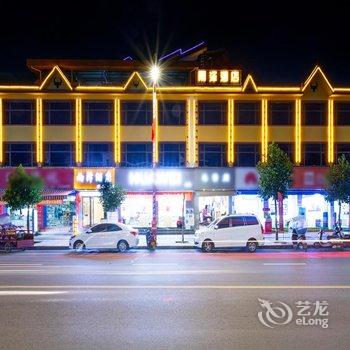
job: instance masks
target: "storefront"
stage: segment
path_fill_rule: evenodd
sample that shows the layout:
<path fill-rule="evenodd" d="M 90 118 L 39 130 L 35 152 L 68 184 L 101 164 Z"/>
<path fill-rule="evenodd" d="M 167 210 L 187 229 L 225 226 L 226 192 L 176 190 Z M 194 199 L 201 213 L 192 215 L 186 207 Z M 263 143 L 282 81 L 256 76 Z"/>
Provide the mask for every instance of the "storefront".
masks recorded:
<path fill-rule="evenodd" d="M 104 216 L 103 208 L 100 199 L 100 194 L 98 190 L 98 185 L 104 181 L 115 183 L 115 168 L 74 168 L 74 188 L 76 192 L 75 200 L 76 204 L 76 211 L 80 227 L 88 227 L 100 223 Z"/>
<path fill-rule="evenodd" d="M 32 210 L 30 214 L 30 226 L 34 232 L 46 230 L 57 230 L 66 229 L 70 224 L 75 211 L 74 199 L 69 196 L 73 189 L 73 169 L 69 168 L 24 168 L 27 173 L 40 177 L 44 181 L 43 201 L 39 203 Z M 13 224 L 26 227 L 27 217 L 27 210 L 17 211 L 12 211 L 3 204 L 3 210 L 9 213 Z M 0 189 L 4 192 L 7 186 L 8 178 L 15 168 L 7 168 L 5 169 L 0 169 Z"/>
<path fill-rule="evenodd" d="M 305 215 L 308 227 L 331 227 L 332 207 L 334 207 L 325 200 L 324 183 L 325 175 L 327 171 L 327 167 L 295 167 L 294 171 L 292 187 L 287 196 L 283 201 L 283 218 L 285 228 L 290 219 L 302 213 Z M 267 202 L 263 201 L 258 194 L 258 174 L 256 168 L 238 168 L 235 168 L 235 185 L 237 193 L 234 199 L 234 211 L 242 213 L 252 213 L 258 216 L 263 223 L 269 215 L 274 222 L 275 213 L 274 204 L 272 198 Z M 348 225 L 348 220 L 349 206 L 344 206 L 344 210 L 342 223 Z"/>
<path fill-rule="evenodd" d="M 170 229 L 178 228 L 183 216 L 185 228 L 190 230 L 196 228 L 201 220 L 200 215 L 204 208 L 209 212 L 212 220 L 230 211 L 230 199 L 233 193 L 233 170 L 216 168 L 206 169 L 137 169 L 124 169 L 122 168 L 117 170 L 117 181 L 127 192 L 126 201 L 122 204 L 120 213 L 123 220 L 127 224 L 137 227 L 150 227 L 152 219 L 153 209 L 153 191 L 156 191 L 156 208 L 159 228 Z"/>

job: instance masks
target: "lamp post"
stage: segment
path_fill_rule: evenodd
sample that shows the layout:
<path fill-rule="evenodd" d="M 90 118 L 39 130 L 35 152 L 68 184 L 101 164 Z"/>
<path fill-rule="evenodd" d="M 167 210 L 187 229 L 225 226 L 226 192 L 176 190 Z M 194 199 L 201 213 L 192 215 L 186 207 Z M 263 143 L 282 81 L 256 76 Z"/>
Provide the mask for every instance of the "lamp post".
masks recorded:
<path fill-rule="evenodd" d="M 160 76 L 160 70 L 157 65 L 153 65 L 151 69 L 150 74 L 152 82 L 152 167 L 153 171 L 152 192 L 152 218 L 151 233 L 151 237 L 148 243 L 150 248 L 155 249 L 157 242 L 157 235 L 158 213 L 157 201 L 156 180 L 155 171 L 157 166 L 158 158 L 157 140 L 158 140 L 157 130 L 158 122 L 158 107 L 156 91 L 156 86 Z"/>

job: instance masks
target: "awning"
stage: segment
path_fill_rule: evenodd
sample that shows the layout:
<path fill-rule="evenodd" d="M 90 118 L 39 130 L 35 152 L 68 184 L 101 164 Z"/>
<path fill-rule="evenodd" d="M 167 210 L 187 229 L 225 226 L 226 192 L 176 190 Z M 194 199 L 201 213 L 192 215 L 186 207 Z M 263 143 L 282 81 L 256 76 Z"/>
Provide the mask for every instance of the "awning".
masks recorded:
<path fill-rule="evenodd" d="M 51 204 L 51 205 L 56 204 L 62 204 L 64 199 L 73 191 L 71 190 L 63 190 L 45 189 L 43 192 L 42 197 L 43 195 L 43 200 L 39 203 L 40 205 Z M 0 204 L 5 204 L 2 199 L 3 195 L 5 194 L 5 190 L 0 190 Z"/>

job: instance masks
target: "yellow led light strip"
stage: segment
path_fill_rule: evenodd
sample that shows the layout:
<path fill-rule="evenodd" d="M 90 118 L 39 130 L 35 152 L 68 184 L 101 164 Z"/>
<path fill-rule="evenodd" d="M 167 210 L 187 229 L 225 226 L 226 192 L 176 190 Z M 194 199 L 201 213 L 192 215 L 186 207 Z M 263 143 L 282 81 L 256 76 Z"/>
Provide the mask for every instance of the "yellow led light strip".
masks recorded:
<path fill-rule="evenodd" d="M 2 114 L 3 109 L 2 104 L 2 100 L 0 97 L 0 163 L 4 162 L 3 161 L 3 112 Z"/>
<path fill-rule="evenodd" d="M 71 85 L 71 84 L 62 71 L 58 66 L 54 66 L 52 70 L 50 72 L 46 77 L 42 83 L 39 88 L 39 90 L 42 90 L 43 88 L 54 73 L 57 72 L 61 77 L 64 81 L 70 90 L 74 90 L 73 89 Z"/>
<path fill-rule="evenodd" d="M 199 162 L 198 161 L 199 154 L 198 149 L 198 138 L 197 134 L 198 116 L 198 103 L 197 99 L 193 99 L 193 143 L 194 154 L 193 155 L 194 162 L 194 166 L 197 167 Z"/>
<path fill-rule="evenodd" d="M 82 122 L 81 107 L 82 103 L 80 98 L 76 98 L 75 102 L 75 106 L 76 126 L 75 130 L 76 142 L 76 163 L 81 165 L 82 161 Z"/>
<path fill-rule="evenodd" d="M 319 72 L 322 76 L 328 86 L 333 93 L 334 91 L 334 90 L 332 86 L 325 75 L 322 70 L 319 66 L 316 66 L 313 71 L 307 79 L 304 84 L 302 88 L 302 92 L 304 92 L 307 87 L 311 82 L 314 76 Z"/>
<path fill-rule="evenodd" d="M 114 153 L 115 163 L 118 164 L 121 162 L 121 150 L 120 125 L 120 99 L 116 98 L 114 101 Z"/>
<path fill-rule="evenodd" d="M 36 161 L 41 164 L 43 161 L 43 147 L 42 126 L 42 99 L 37 97 L 36 102 Z"/>
<path fill-rule="evenodd" d="M 126 90 L 131 82 L 135 76 L 139 79 L 141 83 L 147 91 L 148 88 L 145 82 L 142 78 L 140 74 L 136 71 L 134 72 L 133 72 L 127 81 L 123 88 L 123 90 Z"/>
<path fill-rule="evenodd" d="M 328 163 L 333 163 L 334 161 L 334 101 L 329 99 L 328 102 L 328 125 L 327 129 L 328 141 Z"/>
<path fill-rule="evenodd" d="M 249 82 L 251 83 L 255 92 L 258 92 L 258 90 L 257 86 L 254 81 L 253 77 L 249 74 L 248 75 L 244 83 L 242 88 L 242 92 L 243 92 L 247 89 Z"/>
<path fill-rule="evenodd" d="M 228 103 L 228 131 L 228 145 L 227 160 L 229 165 L 232 166 L 234 162 L 234 100 L 229 98 Z"/>
<path fill-rule="evenodd" d="M 262 119 L 261 132 L 261 144 L 262 154 L 261 158 L 263 162 L 267 162 L 268 144 L 268 127 L 267 108 L 267 100 L 263 99 L 261 102 L 262 111 L 261 112 Z"/>
<path fill-rule="evenodd" d="M 295 103 L 295 163 L 300 165 L 301 161 L 301 100 L 296 98 Z"/>

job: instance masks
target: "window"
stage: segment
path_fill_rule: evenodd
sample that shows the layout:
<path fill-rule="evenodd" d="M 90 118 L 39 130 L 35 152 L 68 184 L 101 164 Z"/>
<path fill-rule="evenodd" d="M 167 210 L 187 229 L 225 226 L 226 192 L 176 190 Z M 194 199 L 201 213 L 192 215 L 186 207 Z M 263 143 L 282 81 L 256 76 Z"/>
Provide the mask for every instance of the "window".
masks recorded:
<path fill-rule="evenodd" d="M 234 227 L 244 226 L 243 217 L 242 217 L 235 216 L 230 218 L 231 220 L 231 226 Z"/>
<path fill-rule="evenodd" d="M 237 143 L 235 149 L 236 154 L 235 158 L 236 160 L 237 166 L 256 166 L 256 165 L 259 161 L 260 154 L 259 153 L 260 148 L 260 144 L 256 143 L 240 143 L 242 144 Z"/>
<path fill-rule="evenodd" d="M 326 145 L 322 143 L 306 143 L 302 146 L 304 146 L 304 165 L 307 166 L 319 166 L 326 165 L 325 152 Z"/>
<path fill-rule="evenodd" d="M 238 125 L 259 125 L 261 122 L 260 102 L 244 102 L 240 101 L 235 103 L 235 123 Z"/>
<path fill-rule="evenodd" d="M 35 147 L 34 143 L 4 143 L 5 157 L 5 161 L 4 166 L 18 166 L 20 165 L 25 166 L 33 166 L 35 161 Z"/>
<path fill-rule="evenodd" d="M 113 103 L 110 101 L 90 101 L 83 103 L 83 124 L 88 125 L 111 125 L 113 122 Z"/>
<path fill-rule="evenodd" d="M 185 143 L 160 143 L 159 146 L 159 165 L 162 166 L 169 166 L 180 167 L 185 165 Z"/>
<path fill-rule="evenodd" d="M 107 227 L 108 229 L 109 224 L 99 224 L 91 228 L 91 232 L 94 233 L 103 232 L 107 232 Z"/>
<path fill-rule="evenodd" d="M 161 102 L 159 106 L 159 124 L 162 125 L 185 125 L 185 114 L 186 106 L 185 102 L 181 101 L 177 102 L 173 101 L 175 102 Z"/>
<path fill-rule="evenodd" d="M 335 124 L 338 125 L 350 125 L 350 102 L 336 102 L 334 107 L 335 113 Z"/>
<path fill-rule="evenodd" d="M 223 167 L 227 166 L 227 145 L 225 144 L 203 143 L 199 143 L 199 166 L 206 167 Z"/>
<path fill-rule="evenodd" d="M 74 105 L 72 101 L 44 101 L 44 124 L 49 125 L 70 125 L 74 124 Z"/>
<path fill-rule="evenodd" d="M 107 228 L 107 232 L 111 232 L 120 231 L 122 230 L 118 225 L 114 224 L 108 224 Z"/>
<path fill-rule="evenodd" d="M 26 125 L 33 125 L 35 120 L 34 116 L 35 110 L 34 105 L 34 101 L 25 101 L 5 101 L 4 106 L 5 111 L 5 115 L 4 124 L 8 124 L 13 125 L 13 124 Z"/>
<path fill-rule="evenodd" d="M 83 146 L 84 158 L 83 162 L 84 166 L 114 166 L 113 155 L 113 143 L 84 143 Z"/>
<path fill-rule="evenodd" d="M 245 225 L 259 225 L 259 223 L 256 217 L 252 216 L 246 216 L 244 217 L 245 223 Z"/>
<path fill-rule="evenodd" d="M 350 161 L 350 143 L 336 143 L 336 160 L 343 154 L 344 154 L 347 160 Z"/>
<path fill-rule="evenodd" d="M 291 102 L 270 102 L 269 109 L 269 124 L 272 125 L 292 125 L 293 123 L 293 103 Z"/>
<path fill-rule="evenodd" d="M 148 101 L 141 101 L 139 102 L 122 102 L 121 108 L 122 118 L 122 124 L 127 125 L 152 125 L 152 103 Z"/>
<path fill-rule="evenodd" d="M 226 228 L 230 227 L 229 217 L 225 217 L 227 218 L 224 218 L 220 221 L 219 221 L 217 225 L 219 229 Z"/>
<path fill-rule="evenodd" d="M 221 102 L 199 102 L 198 105 L 199 120 L 199 124 L 204 125 L 211 125 L 226 124 L 227 104 L 226 100 Z"/>
<path fill-rule="evenodd" d="M 74 165 L 74 143 L 44 143 L 45 155 L 45 166 L 70 166 Z"/>
<path fill-rule="evenodd" d="M 292 148 L 293 150 L 293 143 L 276 143 L 280 149 L 284 151 L 288 156 L 291 161 L 292 159 L 293 153 Z"/>
<path fill-rule="evenodd" d="M 326 107 L 325 103 L 307 102 L 303 104 L 303 125 L 325 125 L 326 123 L 326 117 L 325 115 L 326 111 Z"/>
<path fill-rule="evenodd" d="M 122 143 L 122 160 L 121 165 L 127 167 L 140 167 L 144 166 L 146 167 L 152 165 L 152 143 Z"/>

